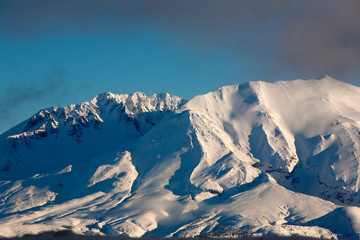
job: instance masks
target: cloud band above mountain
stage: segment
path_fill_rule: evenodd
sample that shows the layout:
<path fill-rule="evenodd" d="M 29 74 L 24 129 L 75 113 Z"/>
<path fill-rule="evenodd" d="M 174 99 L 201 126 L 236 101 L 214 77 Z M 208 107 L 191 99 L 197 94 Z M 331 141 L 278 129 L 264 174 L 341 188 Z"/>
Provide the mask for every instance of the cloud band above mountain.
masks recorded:
<path fill-rule="evenodd" d="M 328 74 L 340 79 L 355 80 L 354 75 L 359 74 L 360 57 L 360 29 L 357 25 L 360 21 L 360 2 L 352 0 L 346 1 L 312 1 L 274 0 L 218 1 L 214 0 L 202 1 L 166 1 L 162 0 L 146 1 L 116 1 L 110 0 L 105 2 L 92 0 L 68 1 L 38 0 L 22 2 L 16 1 L 0 1 L 0 31 L 11 37 L 20 38 L 26 37 L 31 38 L 38 37 L 53 31 L 70 31 L 88 33 L 98 33 L 115 34 L 121 37 L 127 37 L 141 33 L 145 29 L 149 28 L 161 37 L 171 36 L 180 44 L 186 44 L 190 43 L 197 47 L 228 49 L 243 58 L 252 58 L 262 63 L 270 74 L 286 69 L 306 77 L 313 77 L 319 74 Z"/>

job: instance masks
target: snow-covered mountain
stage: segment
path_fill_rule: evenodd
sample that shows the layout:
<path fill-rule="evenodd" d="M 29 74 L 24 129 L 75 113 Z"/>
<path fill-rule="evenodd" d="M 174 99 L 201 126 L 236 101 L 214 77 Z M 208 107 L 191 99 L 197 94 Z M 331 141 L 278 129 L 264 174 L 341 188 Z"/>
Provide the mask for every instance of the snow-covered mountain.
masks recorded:
<path fill-rule="evenodd" d="M 146 96 L 142 93 L 127 95 L 104 93 L 87 102 L 66 107 L 44 109 L 0 136 L 0 236 L 20 236 L 27 233 L 37 233 L 42 231 L 70 229 L 78 233 L 138 236 L 150 235 L 191 237 L 201 235 L 215 236 L 270 235 L 298 235 L 322 238 L 347 238 L 360 239 L 360 88 L 326 77 L 320 80 L 301 80 L 271 83 L 255 82 L 223 87 L 214 92 L 196 97 L 188 101 L 168 94 Z"/>

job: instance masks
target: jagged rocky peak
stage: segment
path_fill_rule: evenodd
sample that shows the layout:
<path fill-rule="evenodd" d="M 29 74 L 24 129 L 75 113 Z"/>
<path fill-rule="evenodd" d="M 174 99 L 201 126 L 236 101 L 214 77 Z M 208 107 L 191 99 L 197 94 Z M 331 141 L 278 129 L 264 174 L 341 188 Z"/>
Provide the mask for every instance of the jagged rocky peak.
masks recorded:
<path fill-rule="evenodd" d="M 187 101 L 177 96 L 167 94 L 169 93 L 154 94 L 147 96 L 142 92 L 136 92 L 132 94 L 114 94 L 110 92 L 106 92 L 98 95 L 90 101 L 98 106 L 118 105 L 124 108 L 125 112 L 129 114 L 135 114 L 147 112 L 160 111 L 170 111 L 178 109 L 182 105 Z"/>
<path fill-rule="evenodd" d="M 59 133 L 59 125 L 66 126 L 68 134 L 73 135 L 81 130 L 81 128 L 88 128 L 92 127 L 98 130 L 100 124 L 106 119 L 114 119 L 114 117 L 120 121 L 131 121 L 136 115 L 151 112 L 164 112 L 176 110 L 184 104 L 186 100 L 176 96 L 167 93 L 155 94 L 148 96 L 141 92 L 136 92 L 132 94 L 114 94 L 110 92 L 106 92 L 95 96 L 92 100 L 77 104 L 72 104 L 68 106 L 60 107 L 52 107 L 41 110 L 30 118 L 23 127 L 21 132 L 12 133 L 6 138 L 22 138 L 32 136 L 41 137 L 45 137 L 50 133 Z M 163 116 L 161 114 L 153 119 L 145 119 L 153 124 L 157 120 Z M 146 118 L 154 118 L 154 116 L 149 116 Z"/>

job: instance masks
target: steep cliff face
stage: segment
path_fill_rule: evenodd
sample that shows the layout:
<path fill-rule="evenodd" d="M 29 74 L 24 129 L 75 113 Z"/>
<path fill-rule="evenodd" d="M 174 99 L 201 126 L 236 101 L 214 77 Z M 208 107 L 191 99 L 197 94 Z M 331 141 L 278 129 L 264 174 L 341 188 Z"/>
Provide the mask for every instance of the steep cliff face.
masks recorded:
<path fill-rule="evenodd" d="M 242 177 L 237 177 L 238 182 L 233 184 L 241 184 L 243 179 L 253 179 L 255 175 L 253 168 L 270 174 L 282 185 L 289 189 L 320 197 L 341 204 L 359 204 L 359 197 L 355 194 L 359 191 L 360 155 L 359 149 L 360 131 L 359 127 L 360 119 L 360 109 L 358 104 L 360 101 L 359 88 L 328 78 L 320 80 L 267 83 L 263 82 L 252 82 L 244 85 L 224 87 L 215 92 L 196 97 L 187 103 L 184 108 L 189 110 L 194 128 L 203 151 L 206 153 L 193 173 L 192 178 L 204 180 L 204 173 L 197 178 L 197 174 L 204 172 L 214 174 L 214 164 L 219 164 L 218 160 L 227 157 L 238 160 L 237 166 L 244 164 Z M 236 180 L 231 176 L 232 182 Z"/>
<path fill-rule="evenodd" d="M 147 234 L 188 237 L 201 235 L 220 236 L 265 235 L 299 235 L 317 237 L 341 237 L 352 238 L 358 236 L 360 204 L 359 192 L 360 134 L 360 88 L 327 77 L 321 80 L 300 80 L 274 83 L 256 82 L 223 87 L 214 92 L 199 96 L 188 101 L 166 94 L 146 96 L 140 92 L 130 95 L 102 94 L 87 102 L 66 107 L 45 109 L 1 136 L 0 235 L 12 236 L 49 230 L 71 229 L 86 234 L 122 234 L 137 237 Z M 340 230 L 331 223 L 338 216 L 343 219 L 347 230 Z"/>

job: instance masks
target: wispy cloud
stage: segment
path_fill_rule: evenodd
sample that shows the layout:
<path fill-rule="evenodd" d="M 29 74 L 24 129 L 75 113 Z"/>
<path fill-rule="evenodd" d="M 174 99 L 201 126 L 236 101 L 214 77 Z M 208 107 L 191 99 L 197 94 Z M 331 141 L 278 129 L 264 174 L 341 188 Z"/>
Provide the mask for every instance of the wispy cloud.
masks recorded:
<path fill-rule="evenodd" d="M 150 25 L 157 30 L 156 34 L 170 33 L 179 42 L 192 44 L 198 47 L 218 47 L 227 48 L 242 57 L 250 57 L 261 63 L 275 73 L 287 69 L 297 74 L 310 75 L 328 74 L 340 78 L 354 79 L 353 75 L 360 74 L 360 29 L 358 24 L 360 20 L 360 2 L 356 0 L 341 1 L 337 0 L 298 0 L 227 0 L 223 1 L 213 0 L 153 0 L 149 1 L 131 0 L 127 1 L 67 0 L 62 1 L 48 0 L 21 1 L 15 0 L 10 1 L 0 0 L 0 30 L 8 36 L 17 37 L 36 37 L 50 31 L 68 31 L 101 32 L 115 34 L 121 37 L 135 34 Z"/>
<path fill-rule="evenodd" d="M 28 106 L 35 103 L 38 103 L 45 100 L 57 100 L 63 98 L 68 92 L 67 86 L 65 80 L 65 71 L 54 71 L 46 77 L 28 83 L 25 85 L 12 85 L 5 87 L 5 88 L 0 95 L 0 110 L 1 114 L 0 123 L 3 123 L 7 121 L 11 118 L 13 114 L 17 112 L 19 107 Z"/>

